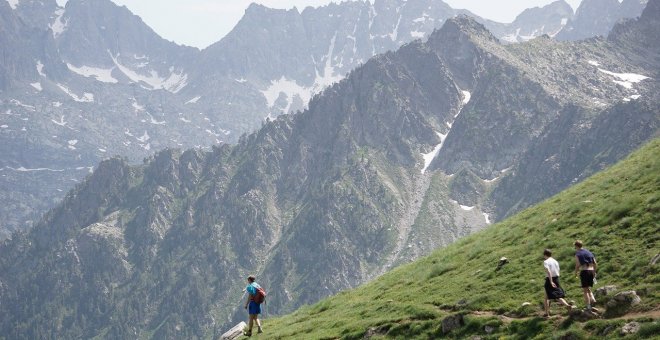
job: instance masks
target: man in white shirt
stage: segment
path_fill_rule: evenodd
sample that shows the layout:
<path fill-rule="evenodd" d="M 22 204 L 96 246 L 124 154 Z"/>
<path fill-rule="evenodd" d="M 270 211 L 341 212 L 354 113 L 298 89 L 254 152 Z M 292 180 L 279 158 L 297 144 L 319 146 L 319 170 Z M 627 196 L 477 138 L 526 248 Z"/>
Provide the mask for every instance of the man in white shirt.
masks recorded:
<path fill-rule="evenodd" d="M 558 300 L 563 305 L 567 307 L 569 314 L 572 309 L 572 306 L 566 302 L 564 290 L 560 286 L 559 281 L 560 269 L 559 264 L 552 256 L 551 250 L 545 249 L 543 253 L 544 257 L 543 265 L 545 270 L 546 277 L 544 286 L 545 290 L 545 297 L 544 304 L 546 317 L 550 316 L 549 306 L 550 304 L 550 300 Z"/>

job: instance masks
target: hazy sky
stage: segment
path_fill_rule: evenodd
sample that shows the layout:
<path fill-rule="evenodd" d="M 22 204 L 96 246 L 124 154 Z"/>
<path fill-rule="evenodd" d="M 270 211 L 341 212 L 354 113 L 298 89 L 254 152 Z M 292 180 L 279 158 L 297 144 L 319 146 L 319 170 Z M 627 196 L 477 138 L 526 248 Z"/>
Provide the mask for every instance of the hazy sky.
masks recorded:
<path fill-rule="evenodd" d="M 227 34 L 241 18 L 250 3 L 255 2 L 274 8 L 291 8 L 295 5 L 301 11 L 308 6 L 317 6 L 329 4 L 332 0 L 111 0 L 120 5 L 124 5 L 141 18 L 162 37 L 183 44 L 203 48 L 219 40 Z M 540 6 L 553 2 L 555 0 L 444 0 L 454 8 L 465 8 L 483 17 L 500 22 L 510 22 L 525 8 Z M 576 9 L 581 0 L 566 0 Z M 67 0 L 56 0 L 62 5 Z M 334 0 L 331 2 L 342 2 L 339 0 Z"/>

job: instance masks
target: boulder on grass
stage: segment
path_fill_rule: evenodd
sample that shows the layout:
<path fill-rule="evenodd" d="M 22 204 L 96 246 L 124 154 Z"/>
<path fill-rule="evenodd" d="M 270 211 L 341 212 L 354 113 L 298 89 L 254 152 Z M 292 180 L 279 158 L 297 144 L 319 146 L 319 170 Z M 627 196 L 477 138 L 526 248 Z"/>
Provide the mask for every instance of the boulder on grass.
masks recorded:
<path fill-rule="evenodd" d="M 635 291 L 625 291 L 616 294 L 611 300 L 607 302 L 605 316 L 608 318 L 621 316 L 625 314 L 630 310 L 632 306 L 639 304 L 641 302 L 641 298 L 637 295 Z"/>
<path fill-rule="evenodd" d="M 599 296 L 606 296 L 610 295 L 616 291 L 617 289 L 617 287 L 613 285 L 609 285 L 598 288 L 594 293 L 594 295 Z"/>
<path fill-rule="evenodd" d="M 246 323 L 242 321 L 238 324 L 223 334 L 220 338 L 222 340 L 232 340 L 240 338 L 243 334 L 243 330 L 247 327 Z"/>
<path fill-rule="evenodd" d="M 591 311 L 586 309 L 574 309 L 570 312 L 569 317 L 572 319 L 581 322 L 585 322 L 591 320 L 596 319 L 600 317 L 598 313 L 597 313 L 592 310 Z"/>
<path fill-rule="evenodd" d="M 465 324 L 464 318 L 462 314 L 455 314 L 457 315 L 452 315 L 445 317 L 442 321 L 442 330 L 443 334 L 446 334 L 452 332 L 452 331 L 461 327 Z"/>
<path fill-rule="evenodd" d="M 622 335 L 626 335 L 635 334 L 640 331 L 641 325 L 637 322 L 631 322 L 626 324 L 622 327 L 621 334 Z"/>

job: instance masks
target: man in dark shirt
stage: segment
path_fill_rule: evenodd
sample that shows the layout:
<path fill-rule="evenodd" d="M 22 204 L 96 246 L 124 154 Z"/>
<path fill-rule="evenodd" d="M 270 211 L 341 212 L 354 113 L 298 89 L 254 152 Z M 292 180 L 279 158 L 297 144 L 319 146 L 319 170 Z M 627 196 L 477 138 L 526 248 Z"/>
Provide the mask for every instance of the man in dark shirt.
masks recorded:
<path fill-rule="evenodd" d="M 574 244 L 576 249 L 575 258 L 575 275 L 580 275 L 580 279 L 587 310 L 592 311 L 592 304 L 596 304 L 596 301 L 592 291 L 596 276 L 597 264 L 595 257 L 590 251 L 584 248 L 582 241 L 576 240 Z"/>

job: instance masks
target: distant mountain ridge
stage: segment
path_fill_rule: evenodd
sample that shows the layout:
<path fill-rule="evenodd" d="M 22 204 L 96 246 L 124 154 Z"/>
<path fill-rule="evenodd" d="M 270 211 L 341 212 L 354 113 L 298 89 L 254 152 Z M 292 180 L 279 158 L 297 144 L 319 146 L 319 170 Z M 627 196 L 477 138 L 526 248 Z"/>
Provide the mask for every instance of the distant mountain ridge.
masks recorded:
<path fill-rule="evenodd" d="M 0 247 L 0 330 L 11 337 L 96 337 L 121 338 L 142 336 L 199 338 L 213 336 L 244 315 L 237 302 L 247 273 L 257 274 L 269 290 L 269 312 L 281 314 L 371 279 L 400 264 L 416 259 L 551 195 L 618 160 L 659 133 L 658 49 L 642 48 L 660 32 L 660 1 L 654 0 L 639 19 L 620 24 L 608 40 L 599 38 L 578 42 L 558 42 L 546 37 L 521 44 L 504 45 L 481 24 L 466 16 L 451 18 L 425 42 L 417 41 L 371 59 L 311 101 L 307 110 L 266 122 L 257 132 L 241 137 L 235 146 L 223 144 L 209 150 L 164 150 L 137 166 L 116 157 L 105 161 L 29 232 L 19 233 Z"/>
<path fill-rule="evenodd" d="M 378 54 L 394 49 L 415 39 L 425 39 L 448 18 L 468 12 L 453 9 L 441 1 L 421 0 L 387 0 L 346 2 L 315 8 L 276 10 L 257 5 L 249 6 L 244 17 L 229 35 L 203 51 L 174 44 L 161 38 L 126 8 L 117 6 L 109 0 L 70 0 L 63 9 L 53 0 L 25 0 L 0 3 L 6 34 L 2 36 L 5 60 L 0 67 L 0 126 L 1 150 L 6 157 L 0 162 L 0 182 L 8 194 L 0 211 L 5 223 L 1 228 L 5 236 L 12 230 L 28 227 L 103 158 L 120 154 L 134 162 L 166 147 L 207 147 L 221 143 L 236 143 L 241 134 L 256 130 L 268 119 L 305 108 L 309 100 L 327 86 L 345 77 L 346 73 Z M 546 34 L 554 35 L 573 11 L 560 0 L 543 8 L 525 11 L 512 24 L 501 24 L 478 18 L 502 40 L 522 41 Z M 531 20 L 538 15 L 541 20 Z"/>

